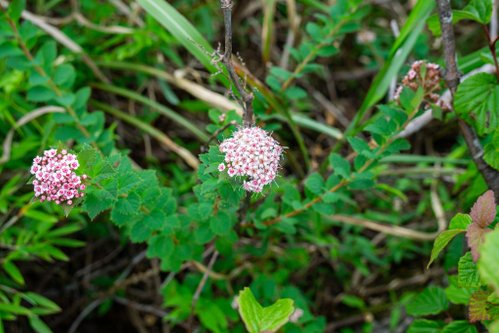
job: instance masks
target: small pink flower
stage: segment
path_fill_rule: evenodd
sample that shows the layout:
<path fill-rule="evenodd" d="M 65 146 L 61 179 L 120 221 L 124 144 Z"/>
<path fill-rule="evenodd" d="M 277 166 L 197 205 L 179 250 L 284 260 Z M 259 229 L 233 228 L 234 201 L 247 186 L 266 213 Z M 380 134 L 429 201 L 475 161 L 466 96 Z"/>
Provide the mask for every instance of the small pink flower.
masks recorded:
<path fill-rule="evenodd" d="M 220 163 L 218 167 L 218 169 L 220 172 L 224 171 L 226 167 L 224 163 Z"/>
<path fill-rule="evenodd" d="M 275 178 L 280 165 L 280 160 L 283 150 L 279 143 L 271 137 L 271 135 L 264 130 L 258 127 L 252 127 L 248 128 L 241 128 L 234 133 L 232 137 L 223 141 L 220 145 L 220 151 L 225 153 L 225 162 L 228 169 L 228 174 L 231 178 L 236 175 L 247 178 L 243 183 L 243 188 L 248 191 L 255 192 L 261 192 L 264 186 L 271 183 Z M 223 169 L 219 166 L 219 172 L 225 171 L 225 163 Z"/>
<path fill-rule="evenodd" d="M 43 158 L 38 156 L 33 159 L 33 164 L 30 171 L 34 174 L 35 178 L 33 181 L 35 197 L 39 197 L 40 202 L 47 201 L 53 201 L 57 204 L 64 204 L 73 205 L 73 197 L 80 197 L 84 194 L 79 192 L 85 190 L 86 186 L 80 181 L 87 178 L 87 175 L 79 176 L 71 169 L 77 170 L 79 164 L 75 155 L 67 152 L 67 150 L 63 150 L 59 153 L 55 148 L 44 151 Z"/>

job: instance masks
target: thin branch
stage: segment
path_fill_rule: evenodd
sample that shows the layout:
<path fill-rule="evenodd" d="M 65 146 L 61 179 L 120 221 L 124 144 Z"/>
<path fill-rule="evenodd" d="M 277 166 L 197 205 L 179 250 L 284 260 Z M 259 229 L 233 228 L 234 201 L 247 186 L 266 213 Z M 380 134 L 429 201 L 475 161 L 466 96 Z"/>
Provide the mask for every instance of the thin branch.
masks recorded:
<path fill-rule="evenodd" d="M 444 55 L 446 67 L 445 78 L 447 84 L 453 97 L 460 82 L 460 75 L 457 67 L 454 31 L 452 24 L 452 12 L 450 0 L 439 0 L 437 1 L 442 34 L 442 38 L 444 47 Z M 483 150 L 476 134 L 472 128 L 463 120 L 459 118 L 458 122 L 462 133 L 471 155 L 478 169 L 488 184 L 488 187 L 494 191 L 496 199 L 499 200 L 499 172 L 487 164 L 483 159 Z"/>
<path fill-rule="evenodd" d="M 191 304 L 191 311 L 190 316 L 188 321 L 189 325 L 190 331 L 192 331 L 192 328 L 194 316 L 196 305 L 198 301 L 202 291 L 206 283 L 209 276 L 208 272 L 211 271 L 217 258 L 218 258 L 219 252 L 215 251 L 212 256 L 208 264 L 208 269 L 204 273 L 202 277 L 194 294 Z"/>
<path fill-rule="evenodd" d="M 252 102 L 254 97 L 252 93 L 248 93 L 243 86 L 241 81 L 234 68 L 232 61 L 232 12 L 233 4 L 232 0 L 220 0 L 221 8 L 223 12 L 225 31 L 225 50 L 222 58 L 223 62 L 226 67 L 230 77 L 241 97 L 238 101 L 239 101 L 244 110 L 243 121 L 244 127 L 254 126 Z"/>

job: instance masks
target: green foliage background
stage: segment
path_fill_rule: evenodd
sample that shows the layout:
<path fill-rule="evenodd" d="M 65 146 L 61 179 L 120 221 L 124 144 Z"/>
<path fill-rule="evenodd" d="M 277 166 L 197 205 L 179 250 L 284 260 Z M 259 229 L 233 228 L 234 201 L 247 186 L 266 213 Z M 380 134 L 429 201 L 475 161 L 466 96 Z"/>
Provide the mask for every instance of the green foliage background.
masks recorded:
<path fill-rule="evenodd" d="M 483 259 L 476 266 L 467 250 L 463 234 L 470 221 L 463 213 L 447 221 L 458 212 L 465 213 L 487 188 L 457 131 L 456 116 L 465 120 L 478 132 L 486 163 L 498 170 L 497 80 L 493 74 L 479 73 L 460 84 L 454 102 L 455 114 L 426 103 L 423 89 L 404 89 L 398 103 L 388 98 L 390 86 L 399 81 L 414 60 L 425 59 L 444 65 L 433 38 L 440 32 L 434 1 L 403 2 L 390 6 L 362 1 L 266 0 L 253 6 L 241 0 L 234 8 L 234 49 L 240 56 L 235 69 L 255 96 L 254 105 L 257 124 L 269 131 L 286 148 L 280 177 L 260 195 L 247 195 L 235 180 L 216 170 L 223 157 L 216 144 L 233 133 L 241 122 L 241 108 L 236 102 L 216 45 L 223 40 L 223 20 L 218 1 L 54 1 L 0 2 L 0 132 L 3 143 L 0 159 L 0 332 L 96 332 L 100 331 L 205 332 L 283 331 L 288 332 L 475 332 L 484 326 L 497 333 L 495 306 L 486 306 L 488 317 L 470 323 L 464 311 L 478 304 L 497 304 L 497 230 L 491 232 L 483 246 Z M 68 147 L 80 157 L 80 172 L 90 176 L 85 198 L 71 209 L 34 201 L 28 172 L 33 158 L 49 147 Z M 459 68 L 464 74 L 493 62 L 479 26 L 490 22 L 491 1 L 454 1 L 459 53 Z M 433 107 L 434 121 L 406 139 L 399 133 Z M 291 304 L 303 314 L 288 324 Z M 395 37 L 389 28 L 391 19 L 401 28 Z"/>

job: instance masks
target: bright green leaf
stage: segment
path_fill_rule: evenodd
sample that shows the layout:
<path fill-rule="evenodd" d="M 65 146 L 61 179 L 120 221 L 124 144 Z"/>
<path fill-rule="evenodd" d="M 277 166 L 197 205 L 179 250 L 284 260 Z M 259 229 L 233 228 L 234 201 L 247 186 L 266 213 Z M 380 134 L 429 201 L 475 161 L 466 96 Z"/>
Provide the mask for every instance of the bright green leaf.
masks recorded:
<path fill-rule="evenodd" d="M 455 229 L 451 230 L 446 230 L 440 233 L 435 240 L 434 243 L 432 251 L 430 260 L 427 266 L 427 268 L 430 266 L 433 261 L 437 258 L 440 253 L 455 236 L 466 231 L 465 229 Z"/>
<path fill-rule="evenodd" d="M 454 102 L 455 110 L 459 116 L 475 127 L 479 135 L 482 135 L 490 133 L 499 127 L 499 113 L 496 111 L 499 110 L 499 86 L 495 76 L 487 73 L 478 73 L 468 78 L 461 83 L 457 90 Z"/>
<path fill-rule="evenodd" d="M 410 300 L 406 305 L 406 310 L 409 315 L 414 316 L 419 316 L 434 315 L 439 313 L 447 309 L 449 305 L 446 297 L 444 289 L 438 287 L 430 286 Z"/>

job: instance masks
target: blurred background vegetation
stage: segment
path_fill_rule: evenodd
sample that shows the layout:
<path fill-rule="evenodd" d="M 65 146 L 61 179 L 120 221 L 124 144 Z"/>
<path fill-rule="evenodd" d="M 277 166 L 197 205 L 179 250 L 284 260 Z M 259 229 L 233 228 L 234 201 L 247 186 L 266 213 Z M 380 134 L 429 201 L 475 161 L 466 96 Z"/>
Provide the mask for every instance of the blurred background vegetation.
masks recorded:
<path fill-rule="evenodd" d="M 413 320 L 404 307 L 416 293 L 431 285 L 446 287 L 465 248 L 463 235 L 453 240 L 447 253 L 427 270 L 434 232 L 457 212 L 466 212 L 487 186 L 471 160 L 453 114 L 434 111 L 434 117 L 411 133 L 404 134 L 411 144 L 410 150 L 384 157 L 374 171 L 379 182 L 369 190 L 342 192 L 339 202 L 325 215 L 340 214 L 344 217 L 324 217 L 324 207 L 306 213 L 301 219 L 258 229 L 237 227 L 234 234 L 209 243 L 200 251 L 188 247 L 177 249 L 178 267 L 162 271 L 159 260 L 148 255 L 146 245 L 129 241 L 123 231 L 109 222 L 109 213 L 91 220 L 77 207 L 66 217 L 60 208 L 32 201 L 32 190 L 28 183 L 31 159 L 49 146 L 90 144 L 107 154 L 118 150 L 128 155 L 136 166 L 155 170 L 160 183 L 173 189 L 181 210 L 194 200 L 192 192 L 197 182 L 198 154 L 206 151 L 213 132 L 216 142 L 231 134 L 240 120 L 241 109 L 227 91 L 228 79 L 219 73 L 224 34 L 219 1 L 207 0 L 132 1 L 128 0 L 28 0 L 24 12 L 6 9 L 9 2 L 0 0 L 0 138 L 3 143 L 0 166 L 0 318 L 4 332 L 244 332 L 233 303 L 235 294 L 247 285 L 265 305 L 281 297 L 291 297 L 304 313 L 297 324 L 287 324 L 285 332 L 405 332 Z M 349 160 L 354 159 L 345 138 L 362 132 L 379 114 L 376 104 L 390 101 L 398 84 L 414 60 L 425 59 L 442 65 L 442 40 L 428 29 L 427 20 L 436 13 L 434 0 L 401 1 L 237 0 L 233 9 L 233 50 L 237 55 L 236 70 L 255 95 L 254 108 L 258 125 L 268 129 L 287 150 L 281 177 L 272 194 L 251 199 L 256 222 L 277 217 L 275 202 L 299 200 L 302 192 L 308 197 L 319 174 L 329 174 L 328 157 L 333 150 Z M 484 33 L 475 23 L 464 21 L 456 26 L 459 68 L 464 74 L 492 63 Z M 426 232 L 422 237 L 392 233 L 394 225 Z M 464 318 L 464 305 L 453 305 L 442 318 Z M 366 227 L 366 221 L 388 227 L 388 231 Z M 463 8 L 468 1 L 452 1 L 454 8 Z M 211 264 L 215 248 L 221 255 Z M 153 6 L 158 2 L 166 4 L 161 11 Z M 207 280 L 200 291 L 200 281 L 207 275 Z M 186 237 L 206 237 L 198 233 Z"/>

